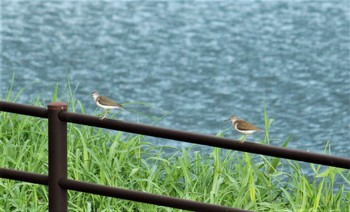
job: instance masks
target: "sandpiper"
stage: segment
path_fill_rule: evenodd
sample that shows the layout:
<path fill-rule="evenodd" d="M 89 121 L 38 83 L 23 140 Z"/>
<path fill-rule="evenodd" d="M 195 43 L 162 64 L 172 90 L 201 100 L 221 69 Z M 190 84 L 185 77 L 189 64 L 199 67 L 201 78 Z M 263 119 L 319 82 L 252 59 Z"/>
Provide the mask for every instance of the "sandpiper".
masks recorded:
<path fill-rule="evenodd" d="M 248 135 L 253 133 L 257 131 L 260 131 L 261 129 L 248 122 L 238 118 L 237 116 L 233 115 L 226 121 L 231 121 L 235 129 L 239 132 L 245 134 L 245 135 L 244 139 L 239 143 L 243 143 Z"/>
<path fill-rule="evenodd" d="M 99 119 L 102 120 L 107 116 L 109 110 L 114 109 L 118 109 L 122 110 L 126 111 L 125 110 L 122 105 L 112 100 L 107 97 L 103 96 L 101 96 L 98 92 L 94 91 L 91 95 L 96 103 L 96 105 L 104 109 L 104 116 Z"/>

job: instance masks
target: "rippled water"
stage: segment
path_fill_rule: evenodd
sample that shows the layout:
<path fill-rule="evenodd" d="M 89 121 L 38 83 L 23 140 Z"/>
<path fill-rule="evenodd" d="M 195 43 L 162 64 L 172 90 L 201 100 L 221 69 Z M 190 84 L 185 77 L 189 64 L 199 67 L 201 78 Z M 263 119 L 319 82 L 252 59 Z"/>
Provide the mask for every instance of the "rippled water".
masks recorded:
<path fill-rule="evenodd" d="M 166 112 L 171 112 L 156 125 L 210 134 L 215 134 L 230 126 L 222 121 L 234 114 L 264 128 L 263 112 L 265 103 L 270 117 L 274 119 L 271 131 L 272 145 L 280 145 L 289 135 L 293 136 L 290 147 L 318 152 L 322 152 L 329 140 L 333 154 L 341 156 L 349 156 L 350 122 L 349 118 L 350 88 L 350 6 L 348 1 L 326 2 L 312 2 L 306 1 L 290 2 L 272 1 L 243 3 L 215 2 L 95 2 L 2 2 L 1 21 L 1 97 L 5 94 L 13 74 L 16 73 L 15 85 L 17 89 L 28 86 L 19 102 L 30 103 L 38 96 L 49 102 L 56 83 L 60 83 L 62 96 L 68 98 L 66 87 L 68 75 L 74 87 L 79 84 L 76 93 L 78 98 L 88 108 L 87 113 L 98 113 L 89 95 L 94 89 L 121 102 L 145 102 L 155 107 L 132 104 L 126 106 L 146 114 L 158 116 Z M 121 119 L 151 123 L 155 120 L 133 113 L 118 115 Z M 226 131 L 225 136 L 238 138 L 240 134 Z M 252 140 L 263 137 L 258 134 Z"/>

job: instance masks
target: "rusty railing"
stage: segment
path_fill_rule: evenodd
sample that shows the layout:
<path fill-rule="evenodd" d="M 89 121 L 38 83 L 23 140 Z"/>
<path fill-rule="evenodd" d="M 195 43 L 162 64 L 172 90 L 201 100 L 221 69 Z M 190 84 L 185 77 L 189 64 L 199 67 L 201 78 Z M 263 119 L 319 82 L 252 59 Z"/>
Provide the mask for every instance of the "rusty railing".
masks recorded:
<path fill-rule="evenodd" d="M 258 154 L 301 161 L 335 167 L 350 169 L 350 158 L 345 158 L 328 155 L 266 145 L 248 142 L 241 144 L 236 140 L 182 131 L 163 128 L 141 124 L 109 119 L 100 121 L 99 117 L 67 112 L 67 104 L 60 102 L 49 103 L 48 108 L 46 108 L 0 101 L 0 111 L 14 113 L 48 119 L 48 135 L 49 140 L 48 153 L 49 166 L 48 175 L 38 174 L 3 168 L 0 168 L 0 178 L 4 178 L 44 185 L 48 186 L 49 196 L 49 211 L 68 211 L 68 205 L 67 190 L 71 190 L 140 202 L 187 210 L 198 211 L 247 211 L 241 209 L 233 208 L 188 200 L 166 196 L 131 190 L 101 185 L 78 181 L 67 178 L 67 123 L 73 123 L 115 130 L 186 142 Z"/>

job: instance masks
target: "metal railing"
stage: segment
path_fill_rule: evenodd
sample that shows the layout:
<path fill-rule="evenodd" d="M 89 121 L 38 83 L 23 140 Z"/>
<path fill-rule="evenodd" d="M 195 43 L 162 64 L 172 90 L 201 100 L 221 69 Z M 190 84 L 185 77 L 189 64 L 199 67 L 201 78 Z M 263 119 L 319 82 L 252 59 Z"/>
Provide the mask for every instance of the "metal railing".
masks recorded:
<path fill-rule="evenodd" d="M 290 149 L 255 143 L 247 142 L 241 144 L 236 140 L 170 129 L 141 124 L 109 119 L 99 120 L 99 117 L 67 112 L 67 104 L 60 102 L 49 103 L 48 108 L 46 108 L 0 101 L 0 111 L 32 116 L 48 119 L 48 154 L 49 166 L 48 175 L 37 174 L 15 170 L 0 168 L 0 178 L 4 178 L 44 185 L 48 185 L 49 197 L 49 211 L 67 211 L 68 207 L 67 190 L 73 190 L 81 192 L 94 194 L 151 204 L 187 210 L 200 211 L 247 211 L 241 209 L 233 208 L 160 195 L 137 191 L 113 187 L 72 180 L 67 178 L 67 123 L 73 123 L 121 131 L 186 142 L 252 153 L 319 164 L 335 167 L 350 169 L 350 158 L 345 158 L 322 154 Z"/>

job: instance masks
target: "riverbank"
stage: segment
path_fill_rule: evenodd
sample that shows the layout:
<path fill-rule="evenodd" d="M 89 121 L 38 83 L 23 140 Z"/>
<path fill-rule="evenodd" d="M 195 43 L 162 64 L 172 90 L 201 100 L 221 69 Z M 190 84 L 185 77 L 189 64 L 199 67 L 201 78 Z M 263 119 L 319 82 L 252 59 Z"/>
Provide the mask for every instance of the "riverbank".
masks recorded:
<path fill-rule="evenodd" d="M 350 171 L 342 169 L 309 164 L 314 173 L 311 177 L 305 174 L 301 163 L 293 161 L 279 159 L 246 153 L 215 148 L 209 154 L 194 150 L 195 145 L 187 148 L 178 148 L 156 145 L 149 141 L 148 137 L 72 124 L 68 124 L 68 177 L 73 179 L 153 193 L 257 211 L 349 211 L 350 199 Z M 3 156 L 0 162 L 1 167 L 43 174 L 47 174 L 48 159 L 47 154 L 47 120 L 32 117 L 0 112 L 0 150 Z M 42 211 L 47 210 L 48 195 L 47 187 L 1 179 L 0 184 L 1 195 L 0 200 L 1 210 L 6 211 L 20 210 L 25 208 L 31 211 Z M 152 211 L 173 211 L 174 209 L 81 193 L 69 191 L 69 211 L 133 211 L 137 210 Z M 71 98 L 69 110 L 74 111 L 79 107 L 79 111 L 84 111 L 83 105 Z M 270 122 L 265 111 L 266 130 L 269 129 Z M 7 101 L 14 101 L 10 91 L 6 98 Z M 56 88 L 52 100 L 58 100 Z M 268 143 L 269 137 L 267 132 L 263 142 Z M 44 105 L 39 101 L 35 101 L 33 105 Z M 334 183 L 339 180 L 344 181 L 341 185 Z M 223 136 L 222 132 L 216 136 Z"/>

